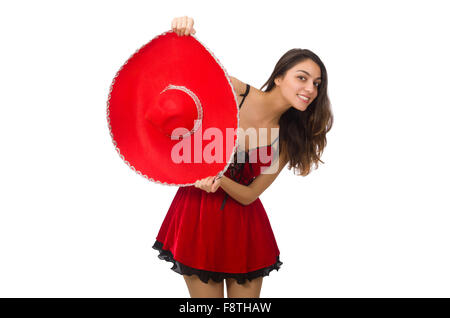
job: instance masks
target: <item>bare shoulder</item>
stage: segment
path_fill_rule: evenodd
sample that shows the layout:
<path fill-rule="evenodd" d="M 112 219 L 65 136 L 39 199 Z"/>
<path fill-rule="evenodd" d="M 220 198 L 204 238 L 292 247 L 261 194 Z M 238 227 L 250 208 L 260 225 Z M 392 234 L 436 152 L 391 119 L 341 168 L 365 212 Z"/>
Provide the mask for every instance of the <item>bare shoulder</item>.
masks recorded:
<path fill-rule="evenodd" d="M 243 82 L 232 76 L 229 76 L 233 86 L 235 93 L 238 95 L 244 94 L 246 89 L 246 84 Z"/>

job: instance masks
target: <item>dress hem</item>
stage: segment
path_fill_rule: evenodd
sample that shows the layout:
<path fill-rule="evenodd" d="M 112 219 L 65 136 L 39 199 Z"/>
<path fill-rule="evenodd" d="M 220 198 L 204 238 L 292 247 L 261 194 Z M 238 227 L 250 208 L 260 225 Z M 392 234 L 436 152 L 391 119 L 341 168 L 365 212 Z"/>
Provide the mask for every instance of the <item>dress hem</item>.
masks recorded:
<path fill-rule="evenodd" d="M 275 269 L 278 271 L 280 267 L 283 263 L 279 260 L 279 256 L 276 257 L 276 262 L 268 267 L 262 268 L 258 270 L 246 273 L 232 273 L 216 272 L 204 270 L 196 269 L 183 264 L 174 259 L 173 255 L 171 251 L 163 249 L 163 243 L 157 240 L 156 240 L 152 248 L 159 251 L 158 258 L 173 263 L 173 267 L 171 269 L 177 273 L 182 275 L 186 275 L 190 276 L 194 274 L 198 276 L 202 282 L 207 283 L 211 279 L 216 282 L 222 282 L 226 278 L 235 278 L 238 284 L 245 284 L 246 280 L 250 281 L 255 278 L 260 277 L 268 276 L 271 271 Z"/>

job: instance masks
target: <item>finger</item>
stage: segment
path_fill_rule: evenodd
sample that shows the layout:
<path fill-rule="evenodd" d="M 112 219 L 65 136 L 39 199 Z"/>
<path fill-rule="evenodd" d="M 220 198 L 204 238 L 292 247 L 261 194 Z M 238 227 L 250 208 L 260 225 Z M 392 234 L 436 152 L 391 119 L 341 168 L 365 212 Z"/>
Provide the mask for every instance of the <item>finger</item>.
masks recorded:
<path fill-rule="evenodd" d="M 208 181 L 207 190 L 208 192 L 212 192 L 212 187 L 213 181 L 212 183 L 213 179 L 211 178 L 210 177 Z"/>
<path fill-rule="evenodd" d="M 210 192 L 214 192 L 216 191 L 218 187 L 217 186 L 218 183 L 216 181 L 214 177 L 211 181 L 210 190 Z"/>
<path fill-rule="evenodd" d="M 209 178 L 205 178 L 204 181 L 203 186 L 205 190 L 209 190 L 209 189 L 211 186 L 210 178 L 208 177 Z"/>
<path fill-rule="evenodd" d="M 180 34 L 179 30 L 180 24 L 180 18 L 176 18 L 173 20 L 174 28 L 174 32 L 178 35 Z"/>
<path fill-rule="evenodd" d="M 180 17 L 177 22 L 177 33 L 180 37 L 181 33 L 182 24 L 182 20 Z"/>
<path fill-rule="evenodd" d="M 215 177 L 211 177 L 210 183 L 209 183 L 208 187 L 210 191 L 211 192 L 215 192 L 217 189 L 217 181 L 215 184 Z"/>
<path fill-rule="evenodd" d="M 206 183 L 207 183 L 211 177 L 212 176 L 207 176 L 209 177 L 206 177 L 202 180 Z"/>
<path fill-rule="evenodd" d="M 176 27 L 176 18 L 174 18 L 171 23 L 171 28 L 175 33 Z"/>
<path fill-rule="evenodd" d="M 205 184 L 203 184 L 202 187 L 203 190 L 207 192 L 209 192 L 209 186 Z"/>
<path fill-rule="evenodd" d="M 216 192 L 216 190 L 217 190 L 219 186 L 217 185 L 220 183 L 215 181 L 211 187 L 211 192 Z"/>
<path fill-rule="evenodd" d="M 187 18 L 186 16 L 182 18 L 181 27 L 181 35 L 184 35 L 186 28 L 187 22 Z"/>
<path fill-rule="evenodd" d="M 185 35 L 189 35 L 191 33 L 193 26 L 193 19 L 189 18 L 187 22 L 186 31 L 185 30 Z"/>

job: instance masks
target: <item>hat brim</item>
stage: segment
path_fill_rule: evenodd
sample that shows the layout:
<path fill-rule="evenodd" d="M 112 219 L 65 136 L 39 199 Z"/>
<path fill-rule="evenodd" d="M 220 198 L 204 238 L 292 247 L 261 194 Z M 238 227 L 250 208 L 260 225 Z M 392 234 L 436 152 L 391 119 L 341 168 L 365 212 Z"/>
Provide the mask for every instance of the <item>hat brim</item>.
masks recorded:
<path fill-rule="evenodd" d="M 212 52 L 207 48 L 193 35 L 180 37 L 171 30 L 157 36 L 134 53 L 118 71 L 111 85 L 107 105 L 107 119 L 113 144 L 123 160 L 135 172 L 151 181 L 167 185 L 182 186 L 194 185 L 195 181 L 210 176 L 222 175 L 230 164 L 238 144 L 236 130 L 239 125 L 239 109 L 236 95 L 226 70 Z M 174 162 L 171 157 L 172 148 L 181 140 L 172 140 L 150 124 L 144 117 L 148 107 L 168 84 L 185 86 L 195 93 L 202 103 L 203 115 L 201 128 L 188 137 L 191 143 L 191 161 L 178 163 Z M 217 162 L 207 163 L 202 156 L 205 146 L 211 141 L 203 140 L 202 135 L 209 128 L 217 128 L 222 134 L 222 156 Z M 201 148 L 201 163 L 196 162 L 194 157 Z M 233 128 L 232 140 L 226 133 L 226 128 Z M 201 147 L 194 148 L 194 141 L 202 140 Z"/>

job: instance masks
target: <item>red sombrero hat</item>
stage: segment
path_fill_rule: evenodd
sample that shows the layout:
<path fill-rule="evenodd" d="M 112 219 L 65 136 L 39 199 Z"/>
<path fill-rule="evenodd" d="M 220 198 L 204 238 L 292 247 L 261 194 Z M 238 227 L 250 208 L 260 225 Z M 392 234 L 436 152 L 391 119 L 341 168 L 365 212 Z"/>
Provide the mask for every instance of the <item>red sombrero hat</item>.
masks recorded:
<path fill-rule="evenodd" d="M 195 181 L 210 176 L 222 176 L 230 164 L 237 146 L 236 130 L 239 124 L 237 99 L 227 72 L 211 51 L 207 48 L 193 35 L 180 37 L 171 30 L 157 36 L 134 53 L 118 71 L 111 85 L 107 105 L 107 119 L 113 143 L 120 156 L 135 172 L 151 181 L 169 185 L 182 186 L 193 185 Z"/>

